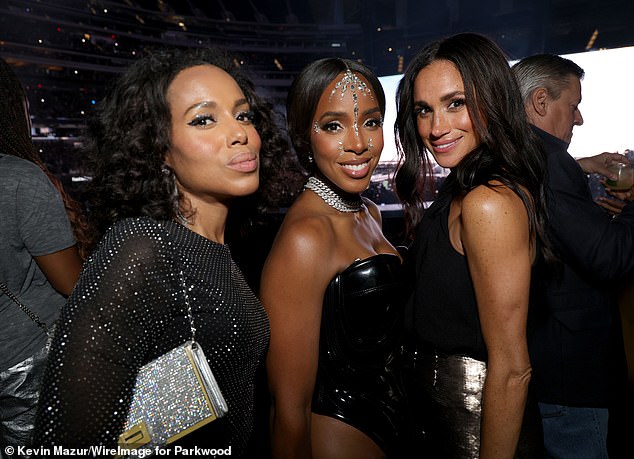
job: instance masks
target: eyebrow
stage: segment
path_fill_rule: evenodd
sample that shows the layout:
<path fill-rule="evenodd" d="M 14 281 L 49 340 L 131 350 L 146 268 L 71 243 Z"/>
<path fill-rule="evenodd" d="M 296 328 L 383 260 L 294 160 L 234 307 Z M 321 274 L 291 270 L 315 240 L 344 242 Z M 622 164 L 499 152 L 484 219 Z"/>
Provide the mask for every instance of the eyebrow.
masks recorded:
<path fill-rule="evenodd" d="M 319 118 L 319 120 L 321 120 L 328 117 L 340 117 L 348 115 L 348 112 L 344 111 L 330 111 L 323 113 Z M 362 116 L 366 116 L 375 113 L 380 113 L 380 107 L 373 107 L 361 113 Z"/>
<path fill-rule="evenodd" d="M 186 114 L 191 111 L 202 108 L 206 108 L 208 107 L 213 108 L 217 107 L 217 103 L 213 101 L 203 101 L 194 104 L 187 108 L 184 113 Z M 236 108 L 249 103 L 246 98 L 242 98 L 237 100 L 234 104 L 234 108 Z"/>
<path fill-rule="evenodd" d="M 445 102 L 450 100 L 456 97 L 457 96 L 464 96 L 466 92 L 462 91 L 458 90 L 459 91 L 454 91 L 450 93 L 443 95 L 440 99 L 441 102 Z M 415 107 L 416 106 L 429 106 L 428 102 L 418 100 L 414 102 Z"/>

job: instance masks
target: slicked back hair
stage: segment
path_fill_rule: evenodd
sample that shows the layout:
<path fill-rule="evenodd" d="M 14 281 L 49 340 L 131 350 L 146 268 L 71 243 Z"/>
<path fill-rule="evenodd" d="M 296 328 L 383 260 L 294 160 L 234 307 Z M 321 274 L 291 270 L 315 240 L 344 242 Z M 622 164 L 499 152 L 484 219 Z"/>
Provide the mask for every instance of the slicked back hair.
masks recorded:
<path fill-rule="evenodd" d="M 377 100 L 382 117 L 385 113 L 385 95 L 381 83 L 371 69 L 359 62 L 347 59 L 335 58 L 324 58 L 313 62 L 305 67 L 295 79 L 289 91 L 287 101 L 287 123 L 289 135 L 300 162 L 307 171 L 311 172 L 312 165 L 309 160 L 310 146 L 310 136 L 316 111 L 319 101 L 327 86 L 333 82 L 337 76 L 349 69 L 355 74 L 363 77 L 371 87 L 373 95 Z"/>
<path fill-rule="evenodd" d="M 539 54 L 524 58 L 515 64 L 512 68 L 518 82 L 523 101 L 526 103 L 533 92 L 539 88 L 545 88 L 549 95 L 553 100 L 557 100 L 560 96 L 562 91 L 566 89 L 569 85 L 571 78 L 577 78 L 581 81 L 585 74 L 584 70 L 574 62 L 570 60 L 557 55 L 547 54 Z"/>

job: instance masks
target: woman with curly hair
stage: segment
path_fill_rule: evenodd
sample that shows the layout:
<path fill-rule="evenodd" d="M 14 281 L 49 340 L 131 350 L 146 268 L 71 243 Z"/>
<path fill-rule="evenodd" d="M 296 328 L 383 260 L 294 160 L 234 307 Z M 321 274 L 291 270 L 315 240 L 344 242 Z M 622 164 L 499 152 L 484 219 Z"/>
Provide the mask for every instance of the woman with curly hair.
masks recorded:
<path fill-rule="evenodd" d="M 396 178 L 397 190 L 404 202 L 407 222 L 415 237 L 410 258 L 412 295 L 407 310 L 415 333 L 417 349 L 416 375 L 411 385 L 426 403 L 416 412 L 429 419 L 425 426 L 426 439 L 433 450 L 430 457 L 475 458 L 543 457 L 541 427 L 536 405 L 528 397 L 531 372 L 527 342 L 532 271 L 538 260 L 552 258 L 545 236 L 546 223 L 544 178 L 546 162 L 525 117 L 519 89 L 504 55 L 494 42 L 480 35 L 465 32 L 433 43 L 421 50 L 410 63 L 398 87 L 396 130 L 401 162 Z M 451 170 L 432 205 L 425 210 L 424 191 L 431 178 L 430 155 L 441 166 Z"/>
<path fill-rule="evenodd" d="M 72 230 L 69 217 L 79 217 L 75 203 L 65 194 L 59 182 L 48 170 L 37 155 L 31 137 L 31 128 L 26 95 L 20 82 L 8 63 L 0 58 L 0 216 L 0 320 L 0 446 L 3 452 L 7 446 L 28 446 L 33 429 L 40 380 L 45 366 L 47 335 L 45 328 L 53 325 L 66 298 L 71 292 L 79 275 L 82 262 Z M 41 326 L 23 311 L 12 297 L 14 297 L 38 316 Z"/>
<path fill-rule="evenodd" d="M 89 204 L 96 227 L 105 235 L 86 264 L 76 289 L 64 309 L 53 341 L 36 426 L 36 444 L 80 446 L 101 445 L 116 446 L 130 407 L 135 379 L 140 367 L 193 337 L 192 333 L 204 352 L 229 408 L 223 417 L 183 437 L 181 443 L 231 449 L 232 457 L 245 456 L 253 430 L 255 375 L 269 341 L 269 325 L 265 311 L 248 286 L 224 239 L 229 219 L 243 220 L 268 202 L 270 179 L 290 152 L 284 138 L 276 131 L 271 109 L 257 95 L 252 84 L 240 74 L 225 54 L 213 49 L 155 51 L 131 65 L 102 104 L 90 131 L 93 172 Z M 260 186 L 259 199 L 249 198 Z"/>

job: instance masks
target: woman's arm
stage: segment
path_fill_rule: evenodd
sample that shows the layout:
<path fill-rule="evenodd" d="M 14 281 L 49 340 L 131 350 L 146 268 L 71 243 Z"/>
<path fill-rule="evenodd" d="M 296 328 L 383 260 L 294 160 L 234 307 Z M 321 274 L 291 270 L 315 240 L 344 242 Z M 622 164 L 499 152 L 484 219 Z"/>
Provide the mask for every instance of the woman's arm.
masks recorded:
<path fill-rule="evenodd" d="M 534 247 L 529 235 L 528 218 L 523 202 L 510 189 L 501 187 L 493 189 L 481 185 L 468 194 L 463 201 L 461 219 L 461 237 L 474 285 L 482 331 L 488 354 L 487 374 L 483 390 L 480 458 L 512 458 L 515 452 L 521 428 L 531 370 L 526 339 L 526 327 L 529 298 L 531 269 Z"/>
<path fill-rule="evenodd" d="M 12 219 L 23 245 L 31 255 L 52 287 L 64 296 L 69 296 L 77 282 L 82 264 L 61 195 L 47 175 L 35 164 L 12 157 L 12 161 L 19 161 L 15 165 L 15 176 L 11 177 L 7 186 L 15 186 L 14 213 L 7 217 Z"/>
<path fill-rule="evenodd" d="M 70 295 L 79 277 L 82 265 L 82 263 L 76 244 L 70 247 L 50 254 L 34 257 L 37 264 L 51 285 L 60 293 L 65 296 Z"/>
<path fill-rule="evenodd" d="M 317 370 L 321 316 L 323 297 L 328 281 L 328 253 L 322 249 L 330 246 L 324 242 L 325 227 L 314 220 L 305 219 L 288 225 L 284 225 L 274 244 L 263 269 L 260 294 L 261 300 L 269 315 L 271 330 L 271 339 L 266 362 L 269 386 L 272 398 L 271 417 L 271 440 L 272 456 L 277 459 L 297 458 L 311 458 L 311 403 Z"/>
<path fill-rule="evenodd" d="M 116 445 L 128 411 L 138 368 L 145 363 L 147 355 L 160 333 L 157 324 L 166 323 L 169 309 L 173 301 L 171 293 L 176 290 L 177 280 L 168 275 L 170 257 L 164 256 L 158 237 L 150 237 L 129 226 L 123 227 L 118 226 L 105 236 L 103 243 L 87 263 L 75 288 L 61 312 L 49 353 L 47 367 L 43 381 L 36 423 L 35 444 L 74 446 Z"/>

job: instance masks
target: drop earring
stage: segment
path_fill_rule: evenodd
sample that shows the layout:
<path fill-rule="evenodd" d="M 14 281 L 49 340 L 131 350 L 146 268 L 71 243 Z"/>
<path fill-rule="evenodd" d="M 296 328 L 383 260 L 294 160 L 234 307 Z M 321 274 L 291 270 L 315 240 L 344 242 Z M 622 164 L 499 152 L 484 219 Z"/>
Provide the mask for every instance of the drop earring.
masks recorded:
<path fill-rule="evenodd" d="M 186 227 L 190 224 L 188 220 L 181 211 L 179 204 L 180 200 L 180 196 L 176 182 L 176 178 L 171 169 L 168 166 L 164 165 L 160 168 L 164 176 L 171 176 L 172 188 L 171 194 L 171 198 L 173 202 L 176 219 L 180 224 Z"/>

